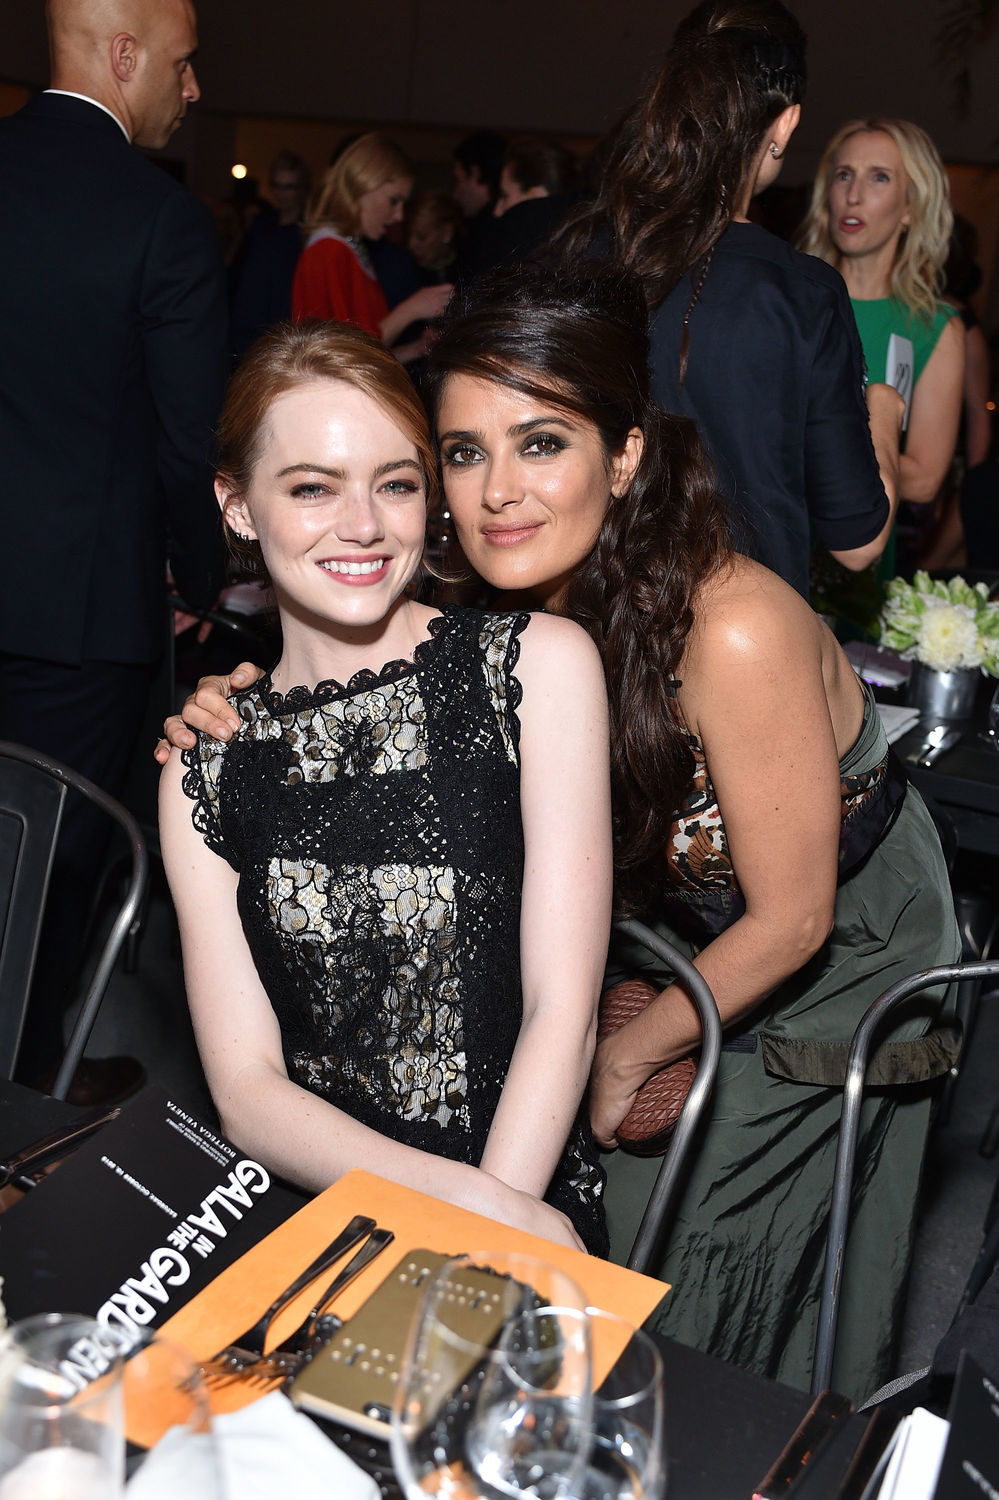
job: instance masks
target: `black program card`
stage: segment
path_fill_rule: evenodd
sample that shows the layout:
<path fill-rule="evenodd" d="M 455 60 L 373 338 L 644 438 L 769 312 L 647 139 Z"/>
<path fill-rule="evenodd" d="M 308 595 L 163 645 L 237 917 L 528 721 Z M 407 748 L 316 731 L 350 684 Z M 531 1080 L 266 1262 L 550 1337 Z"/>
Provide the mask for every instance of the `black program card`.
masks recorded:
<path fill-rule="evenodd" d="M 948 1415 L 950 1430 L 942 1461 L 934 1500 L 999 1500 L 999 1388 L 965 1352 L 961 1355 Z"/>
<path fill-rule="evenodd" d="M 117 1325 L 158 1326 L 223 1270 L 303 1204 L 299 1195 L 273 1180 L 266 1170 L 153 1086 L 123 1107 L 120 1117 L 96 1133 L 0 1219 L 0 1273 L 4 1278 L 3 1296 L 11 1321 L 46 1311 L 77 1312 Z"/>

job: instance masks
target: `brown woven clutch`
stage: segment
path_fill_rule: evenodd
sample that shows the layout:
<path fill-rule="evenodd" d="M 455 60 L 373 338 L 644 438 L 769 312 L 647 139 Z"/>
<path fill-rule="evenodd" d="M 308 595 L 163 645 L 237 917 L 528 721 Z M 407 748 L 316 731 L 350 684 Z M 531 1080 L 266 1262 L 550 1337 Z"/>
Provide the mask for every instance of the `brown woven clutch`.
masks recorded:
<path fill-rule="evenodd" d="M 684 1058 L 659 1070 L 639 1090 L 634 1105 L 617 1129 L 617 1139 L 621 1147 L 638 1156 L 662 1155 L 666 1149 L 696 1074 L 696 1066 L 692 1058 Z M 598 1040 L 611 1034 L 642 1011 L 661 991 L 643 980 L 626 980 L 605 991 L 600 1000 L 598 1024 Z"/>

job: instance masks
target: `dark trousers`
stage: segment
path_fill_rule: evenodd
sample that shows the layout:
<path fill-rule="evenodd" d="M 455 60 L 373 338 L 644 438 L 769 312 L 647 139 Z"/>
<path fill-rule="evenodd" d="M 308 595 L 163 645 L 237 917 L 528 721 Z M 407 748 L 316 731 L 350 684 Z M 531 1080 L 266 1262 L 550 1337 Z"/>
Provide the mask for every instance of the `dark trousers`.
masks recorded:
<path fill-rule="evenodd" d="M 119 796 L 126 781 L 143 717 L 154 666 L 89 660 L 76 667 L 0 653 L 0 738 L 26 745 L 69 765 L 112 795 Z M 62 1049 L 62 1017 L 82 960 L 86 930 L 111 827 L 107 816 L 70 790 L 66 800 L 17 1075 L 28 1082 L 59 1059 Z"/>

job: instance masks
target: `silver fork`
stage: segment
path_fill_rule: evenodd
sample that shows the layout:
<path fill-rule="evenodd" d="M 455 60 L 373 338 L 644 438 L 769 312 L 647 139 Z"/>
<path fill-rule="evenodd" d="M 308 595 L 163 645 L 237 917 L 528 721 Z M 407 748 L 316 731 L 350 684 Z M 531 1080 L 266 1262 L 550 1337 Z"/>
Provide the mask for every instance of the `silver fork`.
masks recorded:
<path fill-rule="evenodd" d="M 326 1288 L 317 1302 L 297 1329 L 247 1372 L 249 1379 L 263 1383 L 293 1377 L 318 1351 L 342 1325 L 343 1320 L 336 1315 L 323 1312 L 346 1286 L 394 1240 L 393 1231 L 376 1227 L 368 1240 Z"/>
<path fill-rule="evenodd" d="M 272 1321 L 284 1307 L 375 1228 L 375 1221 L 368 1217 L 356 1216 L 321 1253 L 272 1303 L 253 1325 L 201 1364 L 201 1378 L 217 1382 L 226 1380 L 262 1359 L 266 1337 Z"/>

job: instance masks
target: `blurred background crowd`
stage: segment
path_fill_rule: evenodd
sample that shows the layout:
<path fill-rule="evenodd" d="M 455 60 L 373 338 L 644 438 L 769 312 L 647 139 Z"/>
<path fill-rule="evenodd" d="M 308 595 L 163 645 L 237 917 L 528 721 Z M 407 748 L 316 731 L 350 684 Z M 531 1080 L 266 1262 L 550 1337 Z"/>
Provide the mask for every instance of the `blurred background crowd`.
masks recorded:
<path fill-rule="evenodd" d="M 198 76 L 203 98 L 156 160 L 213 209 L 230 280 L 230 354 L 237 360 L 263 328 L 292 312 L 292 284 L 302 251 L 323 230 L 354 237 L 377 282 L 371 328 L 391 312 L 387 340 L 416 373 L 446 286 L 534 250 L 595 190 L 615 127 L 669 41 L 683 6 L 635 0 L 612 20 L 593 4 L 514 5 L 498 26 L 492 8 L 392 0 L 361 7 L 300 5 L 291 9 L 221 0 L 199 14 Z M 802 0 L 794 9 L 810 38 L 811 63 L 805 120 L 787 147 L 780 180 L 753 201 L 749 217 L 791 242 L 799 238 L 824 145 L 845 119 L 887 115 L 917 122 L 942 156 L 955 220 L 940 275 L 941 289 L 966 326 L 966 369 L 959 433 L 934 493 L 909 506 L 904 483 L 898 538 L 880 569 L 984 567 L 999 563 L 992 488 L 977 471 L 990 453 L 999 308 L 999 118 L 992 86 L 999 42 L 994 9 L 976 0 L 825 6 Z M 49 78 L 43 5 L 20 5 L 4 18 L 5 43 L 0 62 L 0 115 L 14 112 Z M 820 602 L 863 628 L 878 592 L 865 601 L 822 563 L 814 580 Z M 364 320 L 354 306 L 330 304 L 307 271 L 325 252 L 305 257 L 295 311 Z M 390 180 L 400 188 L 363 223 L 353 221 L 357 196 Z M 373 132 L 377 135 L 345 164 L 343 154 Z"/>

